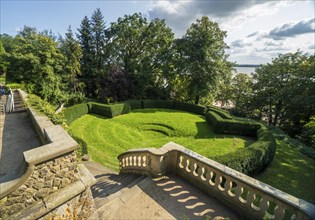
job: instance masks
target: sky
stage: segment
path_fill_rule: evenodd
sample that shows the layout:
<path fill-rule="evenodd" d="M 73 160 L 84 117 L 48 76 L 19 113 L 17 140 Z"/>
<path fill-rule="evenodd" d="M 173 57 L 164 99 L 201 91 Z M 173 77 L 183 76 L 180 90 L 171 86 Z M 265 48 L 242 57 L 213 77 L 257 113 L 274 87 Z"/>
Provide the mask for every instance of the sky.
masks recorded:
<path fill-rule="evenodd" d="M 226 51 L 229 55 L 229 60 L 241 64 L 261 64 L 269 62 L 280 53 L 294 52 L 299 49 L 304 52 L 314 55 L 315 47 L 315 1 L 300 0 L 296 1 L 290 0 L 271 0 L 267 1 L 259 0 L 158 0 L 118 0 L 114 1 L 104 0 L 94 1 L 82 0 L 78 1 L 74 0 L 70 1 L 56 0 L 52 1 L 46 0 L 37 0 L 33 1 L 23 0 L 19 1 L 13 0 L 0 0 L 0 34 L 5 33 L 14 36 L 24 25 L 34 27 L 41 31 L 45 29 L 52 30 L 53 33 L 64 35 L 69 26 L 75 31 L 79 28 L 80 23 L 84 16 L 90 17 L 96 8 L 101 8 L 107 27 L 125 14 L 140 12 L 150 20 L 156 18 L 165 19 L 166 24 L 170 27 L 179 39 L 196 19 L 207 16 L 213 21 L 217 22 L 222 30 L 227 31 L 227 37 L 225 41 L 230 48 Z"/>

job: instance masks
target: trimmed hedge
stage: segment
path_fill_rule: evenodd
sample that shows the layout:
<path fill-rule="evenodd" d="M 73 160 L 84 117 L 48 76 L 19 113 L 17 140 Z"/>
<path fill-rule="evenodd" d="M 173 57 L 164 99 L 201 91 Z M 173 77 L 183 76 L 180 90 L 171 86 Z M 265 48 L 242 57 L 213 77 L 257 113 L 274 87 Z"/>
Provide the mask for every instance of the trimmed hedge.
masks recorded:
<path fill-rule="evenodd" d="M 91 107 L 91 108 L 90 112 L 96 114 L 97 114 L 111 118 L 122 114 L 126 114 L 130 112 L 130 105 L 125 103 L 119 104 L 114 104 L 110 105 L 98 103 L 90 103 Z"/>
<path fill-rule="evenodd" d="M 271 132 L 263 125 L 257 132 L 257 136 L 258 140 L 254 143 L 248 147 L 226 155 L 214 158 L 213 159 L 231 168 L 248 175 L 254 175 L 262 171 L 273 159 L 275 154 L 276 148 L 276 143 L 274 138 Z"/>
<path fill-rule="evenodd" d="M 66 120 L 67 125 L 70 125 L 73 121 L 86 114 L 89 112 L 89 107 L 87 103 L 83 103 L 81 104 L 75 105 L 65 109 L 63 112 L 65 120 Z"/>
<path fill-rule="evenodd" d="M 205 115 L 206 111 L 207 111 L 206 107 L 194 104 L 181 102 L 177 101 L 175 101 L 174 104 L 174 109 L 179 110 L 185 111 L 201 115 Z"/>
<path fill-rule="evenodd" d="M 256 137 L 257 130 L 262 126 L 259 123 L 255 122 L 243 121 L 236 120 L 226 119 L 221 118 L 217 113 L 210 110 L 205 115 L 206 120 L 210 125 L 215 132 L 216 133 L 232 134 L 237 135 L 244 135 L 249 136 Z"/>
<path fill-rule="evenodd" d="M 227 112 L 219 108 L 212 106 L 207 106 L 207 109 L 216 113 L 221 117 L 224 119 L 233 119 L 233 116 L 231 115 Z"/>
<path fill-rule="evenodd" d="M 141 109 L 143 108 L 143 104 L 142 100 L 128 100 L 121 103 L 126 104 L 128 104 L 130 106 L 131 110 L 140 109 Z"/>
<path fill-rule="evenodd" d="M 160 108 L 173 109 L 174 107 L 174 102 L 165 100 L 143 100 L 143 108 Z"/>

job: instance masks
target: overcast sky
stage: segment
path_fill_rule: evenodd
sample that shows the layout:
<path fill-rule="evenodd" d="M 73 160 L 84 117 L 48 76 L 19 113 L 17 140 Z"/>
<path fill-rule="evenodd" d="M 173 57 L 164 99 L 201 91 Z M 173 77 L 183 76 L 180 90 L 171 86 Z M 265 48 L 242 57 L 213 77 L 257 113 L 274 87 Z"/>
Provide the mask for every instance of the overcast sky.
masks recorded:
<path fill-rule="evenodd" d="M 315 1 L 293 1 L 231 0 L 185 0 L 177 1 L 173 0 L 165 1 L 147 1 L 143 0 L 135 1 L 74 1 L 46 1 L 30 1 L 0 0 L 1 13 L 0 32 L 15 35 L 19 29 L 25 25 L 35 27 L 39 30 L 50 29 L 55 33 L 63 35 L 70 24 L 75 31 L 79 26 L 82 19 L 86 14 L 89 18 L 97 7 L 101 8 L 107 25 L 125 14 L 131 14 L 137 12 L 141 12 L 150 19 L 157 18 L 165 19 L 166 23 L 170 26 L 177 37 L 181 37 L 194 21 L 202 16 L 206 15 L 212 20 L 218 22 L 221 28 L 227 32 L 226 43 L 231 47 L 228 51 L 231 61 L 235 61 L 240 64 L 259 64 L 268 62 L 279 53 L 293 52 L 299 49 L 314 55 L 315 47 L 314 43 L 315 41 Z"/>

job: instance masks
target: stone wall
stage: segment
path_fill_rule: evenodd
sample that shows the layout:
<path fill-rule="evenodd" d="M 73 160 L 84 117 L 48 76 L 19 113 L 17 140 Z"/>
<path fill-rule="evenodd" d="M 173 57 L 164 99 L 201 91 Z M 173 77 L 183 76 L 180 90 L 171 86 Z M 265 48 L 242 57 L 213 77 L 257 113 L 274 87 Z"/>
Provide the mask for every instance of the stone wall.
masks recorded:
<path fill-rule="evenodd" d="M 91 191 L 90 189 L 89 189 L 72 199 L 66 203 L 51 211 L 51 212 L 40 218 L 40 220 L 57 219 L 87 219 L 93 215 L 96 211 Z"/>
<path fill-rule="evenodd" d="M 54 125 L 49 121 L 47 117 L 37 115 L 31 108 L 28 111 L 32 119 L 34 126 L 41 137 L 44 145 L 24 152 L 24 161 L 21 161 L 21 165 L 20 174 L 11 175 L 15 178 L 7 178 L 0 183 L 0 220 L 5 219 L 85 219 L 95 214 L 95 207 L 90 188 L 96 181 L 84 165 L 78 163 L 75 151 L 79 145 L 67 133 L 60 125 Z M 23 101 L 27 94 L 19 91 Z"/>
<path fill-rule="evenodd" d="M 26 181 L 25 183 L 16 190 L 7 196 L 0 200 L 0 218 L 3 218 L 9 216 L 18 212 L 22 209 L 26 208 L 31 205 L 47 196 L 68 185 L 78 180 L 79 178 L 77 167 L 77 162 L 75 152 L 72 152 L 47 162 L 45 162 L 35 166 L 34 170 L 30 177 Z"/>

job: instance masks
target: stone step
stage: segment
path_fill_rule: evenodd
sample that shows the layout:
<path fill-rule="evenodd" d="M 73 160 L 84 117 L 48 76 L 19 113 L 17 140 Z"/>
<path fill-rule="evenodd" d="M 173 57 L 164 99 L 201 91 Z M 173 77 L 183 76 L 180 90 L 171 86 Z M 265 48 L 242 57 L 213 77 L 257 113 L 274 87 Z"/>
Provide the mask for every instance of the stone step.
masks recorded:
<path fill-rule="evenodd" d="M 150 177 L 140 176 L 132 182 L 126 187 L 122 188 L 122 189 L 115 193 L 110 195 L 103 200 L 103 203 L 101 207 L 97 208 L 97 212 L 99 217 L 99 219 L 115 219 L 115 214 L 119 209 L 122 205 L 130 201 L 137 196 L 142 192 L 141 188 L 149 183 L 149 185 L 152 181 Z"/>

